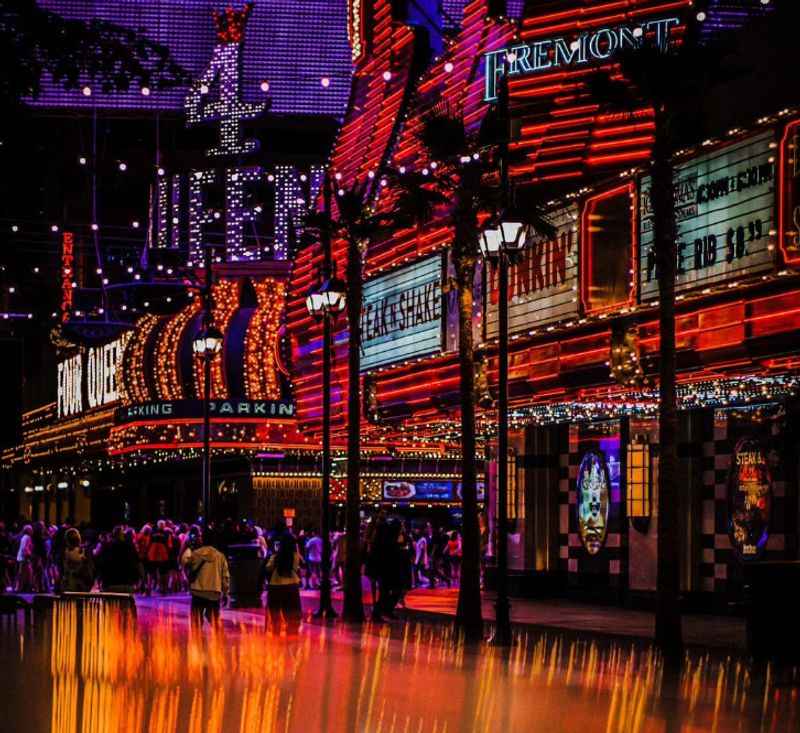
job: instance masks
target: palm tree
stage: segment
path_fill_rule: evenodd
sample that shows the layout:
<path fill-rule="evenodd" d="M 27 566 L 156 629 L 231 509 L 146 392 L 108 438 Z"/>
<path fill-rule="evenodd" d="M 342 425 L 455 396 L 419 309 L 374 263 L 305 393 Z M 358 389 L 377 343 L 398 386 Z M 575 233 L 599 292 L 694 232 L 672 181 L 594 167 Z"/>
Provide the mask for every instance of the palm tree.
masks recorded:
<path fill-rule="evenodd" d="M 343 620 L 359 623 L 364 620 L 362 596 L 360 518 L 360 469 L 361 419 L 360 369 L 361 357 L 361 317 L 363 301 L 363 257 L 370 242 L 387 230 L 391 223 L 391 217 L 374 213 L 369 203 L 371 190 L 367 181 L 347 189 L 339 189 L 336 199 L 337 216 L 324 212 L 311 214 L 306 221 L 306 227 L 319 230 L 325 228 L 329 237 L 346 241 L 347 262 L 346 267 L 348 339 L 347 469 L 346 514 L 346 561 L 345 566 Z"/>
<path fill-rule="evenodd" d="M 502 141 L 494 137 L 487 146 L 485 130 L 481 135 L 470 134 L 461 116 L 444 107 L 436 107 L 424 118 L 419 138 L 430 157 L 431 164 L 421 171 L 397 176 L 401 191 L 396 207 L 399 218 L 409 218 L 421 224 L 435 218 L 437 222 L 448 221 L 454 232 L 450 253 L 454 264 L 458 306 L 461 450 L 461 472 L 463 523 L 462 529 L 463 545 L 462 566 L 456 619 L 469 642 L 483 638 L 480 583 L 480 537 L 477 500 L 475 358 L 473 332 L 473 297 L 477 262 L 480 255 L 480 238 L 484 225 L 501 211 L 508 202 L 498 181 L 498 154 Z M 540 228 L 550 226 L 534 198 L 529 196 L 525 208 L 529 225 Z M 490 123 L 498 121 L 490 116 Z"/>
<path fill-rule="evenodd" d="M 723 38 L 718 38 L 713 44 L 701 45 L 696 34 L 697 26 L 692 25 L 683 43 L 662 47 L 644 39 L 638 48 L 620 53 L 615 59 L 625 82 L 602 72 L 590 81 L 593 98 L 618 110 L 629 110 L 644 103 L 651 105 L 654 113 L 654 140 L 649 168 L 651 187 L 649 193 L 653 217 L 653 241 L 659 290 L 659 440 L 657 572 L 656 642 L 668 659 L 678 659 L 682 646 L 680 595 L 680 551 L 677 440 L 678 425 L 676 392 L 675 281 L 677 269 L 677 229 L 674 198 L 674 153 L 683 146 L 703 139 L 709 131 L 701 129 L 706 116 L 701 113 L 714 84 L 722 79 Z"/>

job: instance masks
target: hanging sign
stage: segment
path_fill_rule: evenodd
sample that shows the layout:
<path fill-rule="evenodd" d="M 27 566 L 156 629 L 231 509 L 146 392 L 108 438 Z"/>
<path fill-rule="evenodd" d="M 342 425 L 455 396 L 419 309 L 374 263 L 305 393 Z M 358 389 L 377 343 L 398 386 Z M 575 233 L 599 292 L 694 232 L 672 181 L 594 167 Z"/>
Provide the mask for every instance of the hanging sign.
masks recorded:
<path fill-rule="evenodd" d="M 577 483 L 577 508 L 579 533 L 584 546 L 589 554 L 594 555 L 600 551 L 605 541 L 607 533 L 610 499 L 608 470 L 602 453 L 590 451 L 585 453 L 579 467 Z"/>
<path fill-rule="evenodd" d="M 440 255 L 435 255 L 371 280 L 364 285 L 361 323 L 362 337 L 362 351 L 361 368 L 365 370 L 439 352 L 442 347 L 442 260 Z"/>
<path fill-rule="evenodd" d="M 674 179 L 676 220 L 678 231 L 676 292 L 705 287 L 771 269 L 774 265 L 773 248 L 775 190 L 774 134 L 769 131 L 697 157 L 676 166 Z M 647 175 L 641 180 L 640 199 L 640 284 L 642 300 L 658 298 L 658 278 L 653 240 L 653 213 L 650 194 L 652 180 Z"/>
<path fill-rule="evenodd" d="M 76 280 L 74 269 L 74 236 L 72 232 L 64 231 L 62 237 L 61 263 L 62 267 L 61 278 L 61 289 L 62 293 L 61 302 L 61 318 L 62 322 L 67 322 L 74 302 L 72 282 Z"/>
<path fill-rule="evenodd" d="M 742 439 L 737 443 L 732 459 L 729 482 L 729 534 L 731 543 L 738 557 L 742 560 L 756 560 L 763 552 L 767 543 L 771 510 L 771 477 L 764 453 L 759 443 L 752 439 Z"/>
<path fill-rule="evenodd" d="M 535 327 L 578 315 L 578 209 L 576 204 L 551 213 L 550 220 L 556 230 L 555 238 L 550 239 L 531 233 L 517 263 L 509 267 L 508 311 L 510 334 L 519 333 Z M 496 337 L 498 332 L 498 311 L 499 293 L 497 268 L 490 268 L 487 274 L 488 301 L 486 312 L 486 338 Z"/>

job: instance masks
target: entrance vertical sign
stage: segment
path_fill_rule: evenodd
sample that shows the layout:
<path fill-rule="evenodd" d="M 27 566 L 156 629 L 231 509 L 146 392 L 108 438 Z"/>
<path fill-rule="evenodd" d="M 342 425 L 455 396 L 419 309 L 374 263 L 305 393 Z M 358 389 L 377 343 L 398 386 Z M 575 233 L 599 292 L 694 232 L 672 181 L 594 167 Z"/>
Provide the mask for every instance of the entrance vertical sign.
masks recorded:
<path fill-rule="evenodd" d="M 64 231 L 62 235 L 61 270 L 62 295 L 61 300 L 61 321 L 65 323 L 69 316 L 73 303 L 73 292 L 72 283 L 75 277 L 74 270 L 74 236 L 72 232 Z"/>

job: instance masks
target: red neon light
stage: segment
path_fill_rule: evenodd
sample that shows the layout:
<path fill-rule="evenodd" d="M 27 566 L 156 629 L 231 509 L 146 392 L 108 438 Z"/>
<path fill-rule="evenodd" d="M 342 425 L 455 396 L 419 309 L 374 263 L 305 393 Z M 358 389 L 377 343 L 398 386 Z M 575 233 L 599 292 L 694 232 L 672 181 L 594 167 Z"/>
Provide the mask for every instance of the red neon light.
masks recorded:
<path fill-rule="evenodd" d="M 792 205 L 800 206 L 800 200 L 789 202 L 789 198 L 800 199 L 796 189 L 800 188 L 800 180 L 791 187 L 787 179 L 787 170 L 792 161 L 799 171 L 800 165 L 797 161 L 797 157 L 800 153 L 796 142 L 794 152 L 790 153 L 790 140 L 793 134 L 800 126 L 800 119 L 786 125 L 780 147 L 779 164 L 779 188 L 778 195 L 779 205 L 778 228 L 778 240 L 781 253 L 785 264 L 795 264 L 800 263 L 800 240 L 792 246 L 788 241 L 787 233 L 790 226 L 789 215 L 789 210 Z M 796 225 L 800 229 L 800 221 Z"/>
<path fill-rule="evenodd" d="M 633 180 L 586 199 L 581 219 L 581 241 L 580 245 L 581 257 L 581 281 L 580 285 L 581 303 L 585 314 L 605 312 L 617 308 L 621 303 L 612 303 L 599 308 L 592 308 L 590 296 L 590 275 L 592 271 L 592 261 L 593 253 L 590 220 L 598 203 L 616 196 L 627 195 L 630 200 L 631 238 L 631 281 L 635 286 L 629 287 L 628 304 L 632 305 L 635 301 L 638 272 L 637 252 L 638 248 L 637 215 L 636 186 Z"/>
<path fill-rule="evenodd" d="M 62 289 L 61 316 L 62 322 L 66 322 L 73 305 L 73 292 L 72 283 L 75 278 L 74 265 L 74 236 L 72 232 L 64 231 L 62 237 L 62 255 L 61 259 L 62 269 Z"/>

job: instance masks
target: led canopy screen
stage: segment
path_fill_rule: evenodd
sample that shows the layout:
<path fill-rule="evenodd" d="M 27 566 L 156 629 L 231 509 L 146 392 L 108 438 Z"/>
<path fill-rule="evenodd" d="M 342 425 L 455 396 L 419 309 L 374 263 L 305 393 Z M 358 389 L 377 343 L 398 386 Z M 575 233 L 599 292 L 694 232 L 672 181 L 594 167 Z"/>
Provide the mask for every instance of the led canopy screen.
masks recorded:
<path fill-rule="evenodd" d="M 346 28 L 346 3 L 327 0 L 256 0 L 249 21 L 243 59 L 243 95 L 246 102 L 263 102 L 267 93 L 272 103 L 271 112 L 279 114 L 324 114 L 338 116 L 344 115 L 350 88 L 351 64 Z M 40 6 L 70 19 L 98 19 L 143 32 L 152 40 L 168 47 L 175 59 L 196 79 L 206 67 L 216 41 L 212 10 L 224 9 L 228 3 L 211 0 L 41 0 Z M 34 104 L 51 107 L 97 107 L 180 110 L 187 93 L 187 87 L 164 90 L 153 89 L 146 97 L 137 87 L 126 93 L 105 94 L 94 88 L 90 96 L 84 96 L 80 88 L 66 91 L 46 77 L 41 94 Z M 261 91 L 262 82 L 268 82 L 268 92 Z"/>

